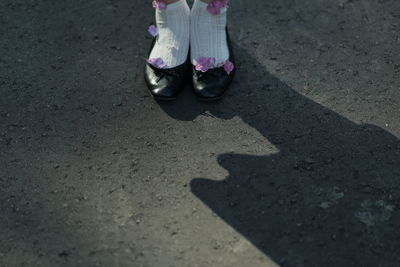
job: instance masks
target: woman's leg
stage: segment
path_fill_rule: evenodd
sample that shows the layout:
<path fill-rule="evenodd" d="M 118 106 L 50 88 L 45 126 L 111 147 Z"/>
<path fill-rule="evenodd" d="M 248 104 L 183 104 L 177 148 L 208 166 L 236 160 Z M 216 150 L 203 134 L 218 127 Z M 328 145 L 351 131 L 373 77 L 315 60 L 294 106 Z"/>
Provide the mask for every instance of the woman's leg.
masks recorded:
<path fill-rule="evenodd" d="M 156 38 L 152 45 L 151 51 L 144 70 L 144 77 L 147 85 L 153 97 L 159 100 L 172 100 L 176 98 L 180 91 L 184 88 L 187 71 L 190 65 L 187 60 L 188 56 L 190 36 L 190 10 L 186 0 L 154 0 L 152 4 L 155 9 L 156 27 L 154 25 L 149 28 L 149 32 Z"/>
<path fill-rule="evenodd" d="M 195 65 L 199 63 L 199 59 L 202 57 L 215 59 L 215 66 L 222 66 L 229 58 L 229 51 L 227 43 L 226 29 L 227 19 L 227 14 L 228 0 L 195 0 L 191 13 L 191 60 L 192 64 Z"/>
<path fill-rule="evenodd" d="M 192 79 L 194 91 L 200 100 L 209 101 L 216 100 L 222 97 L 225 92 L 228 88 L 232 81 L 235 73 L 234 60 L 232 55 L 226 28 L 227 22 L 227 10 L 229 0 L 195 0 L 191 15 L 191 62 L 193 65 L 193 74 Z"/>
<path fill-rule="evenodd" d="M 152 62 L 162 62 L 156 59 L 162 59 L 163 64 L 156 67 L 165 68 L 173 68 L 184 63 L 187 60 L 189 48 L 190 34 L 190 10 L 186 0 L 156 0 L 152 2 L 156 10 L 155 14 L 158 33 L 157 41 L 150 54 L 149 59 Z"/>

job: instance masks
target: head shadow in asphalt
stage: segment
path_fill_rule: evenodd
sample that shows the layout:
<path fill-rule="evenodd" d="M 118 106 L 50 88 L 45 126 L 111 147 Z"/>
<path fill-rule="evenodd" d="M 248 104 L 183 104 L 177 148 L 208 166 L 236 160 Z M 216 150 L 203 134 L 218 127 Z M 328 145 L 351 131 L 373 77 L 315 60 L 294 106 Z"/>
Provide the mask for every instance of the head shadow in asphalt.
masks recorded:
<path fill-rule="evenodd" d="M 177 120 L 192 120 L 206 112 L 220 119 L 230 119 L 236 116 L 255 129 L 278 149 L 279 153 L 266 156 L 256 156 L 232 153 L 220 154 L 217 159 L 220 165 L 230 173 L 223 182 L 208 178 L 194 178 L 191 183 L 191 191 L 208 207 L 264 253 L 282 266 L 379 266 L 391 266 L 400 260 L 396 248 L 400 247 L 400 236 L 395 223 L 400 217 L 397 207 L 399 199 L 397 193 L 400 183 L 400 139 L 379 127 L 369 124 L 357 124 L 302 95 L 268 72 L 265 66 L 241 47 L 235 47 L 236 56 L 241 67 L 229 95 L 219 103 L 207 104 L 197 102 L 192 94 L 184 94 L 178 103 L 159 103 L 164 111 Z M 252 83 L 252 91 L 245 87 Z"/>

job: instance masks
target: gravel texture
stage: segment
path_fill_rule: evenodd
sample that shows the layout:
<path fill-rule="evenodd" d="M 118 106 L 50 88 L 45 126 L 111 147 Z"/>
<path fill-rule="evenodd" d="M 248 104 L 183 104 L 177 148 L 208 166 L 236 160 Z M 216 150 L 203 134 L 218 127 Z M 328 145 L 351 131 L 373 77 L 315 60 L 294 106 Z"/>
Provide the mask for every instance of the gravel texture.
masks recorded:
<path fill-rule="evenodd" d="M 152 38 L 146 30 L 153 21 L 153 11 L 150 4 L 140 0 L 1 0 L 0 8 L 0 266 L 53 267 L 57 266 L 154 267 L 334 266 L 391 267 L 400 265 L 400 230 L 400 29 L 400 1 L 393 0 L 232 0 L 229 20 L 238 68 L 237 76 L 225 98 L 221 102 L 204 104 L 197 101 L 188 86 L 176 102 L 159 104 L 150 97 L 143 80 L 143 63 Z"/>

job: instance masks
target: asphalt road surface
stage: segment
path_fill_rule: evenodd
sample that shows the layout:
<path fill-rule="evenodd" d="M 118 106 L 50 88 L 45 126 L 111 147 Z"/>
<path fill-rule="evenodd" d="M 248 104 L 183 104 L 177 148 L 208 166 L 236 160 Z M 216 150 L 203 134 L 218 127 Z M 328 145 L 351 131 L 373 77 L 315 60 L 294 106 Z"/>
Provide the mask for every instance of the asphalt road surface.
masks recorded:
<path fill-rule="evenodd" d="M 153 10 L 148 0 L 1 0 L 0 8 L 0 266 L 54 267 L 58 266 L 151 267 L 184 267 L 333 266 L 392 267 L 400 264 L 400 1 L 393 0 L 231 0 L 229 24 L 237 60 L 237 75 L 226 97 L 221 102 L 205 104 L 197 101 L 189 85 L 176 102 L 158 103 L 150 97 L 143 80 L 143 65 L 151 40 L 146 28 L 153 23 Z"/>

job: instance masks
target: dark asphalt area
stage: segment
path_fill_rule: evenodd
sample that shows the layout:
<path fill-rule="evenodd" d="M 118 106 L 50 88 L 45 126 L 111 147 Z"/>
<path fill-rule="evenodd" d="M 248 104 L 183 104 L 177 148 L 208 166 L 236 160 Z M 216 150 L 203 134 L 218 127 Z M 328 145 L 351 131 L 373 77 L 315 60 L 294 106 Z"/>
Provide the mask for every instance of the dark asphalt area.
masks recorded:
<path fill-rule="evenodd" d="M 0 8 L 0 267 L 104 266 L 109 267 L 181 267 L 331 266 L 394 267 L 400 263 L 400 0 L 231 0 L 229 23 L 238 69 L 235 80 L 224 100 L 214 103 L 199 103 L 188 85 L 176 102 L 158 103 L 151 98 L 143 79 L 143 64 L 151 42 L 147 29 L 154 19 L 150 1 L 134 0 L 1 0 Z"/>

